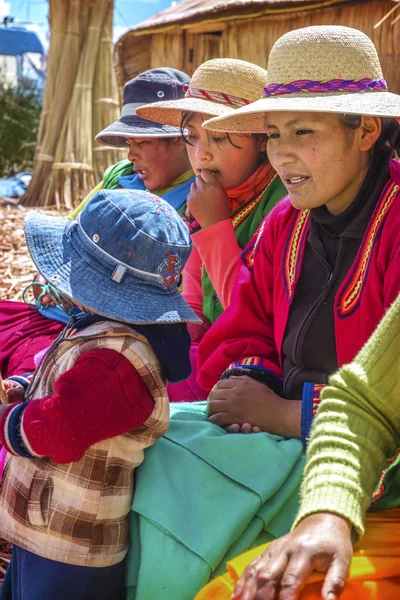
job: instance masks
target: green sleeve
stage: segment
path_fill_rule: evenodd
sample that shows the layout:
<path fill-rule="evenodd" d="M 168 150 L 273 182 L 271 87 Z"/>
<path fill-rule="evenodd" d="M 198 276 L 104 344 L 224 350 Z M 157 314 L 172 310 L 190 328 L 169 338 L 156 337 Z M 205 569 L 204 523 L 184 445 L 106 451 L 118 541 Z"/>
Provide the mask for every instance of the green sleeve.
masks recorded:
<path fill-rule="evenodd" d="M 372 492 L 389 458 L 393 456 L 400 445 L 400 295 L 388 311 L 376 330 L 352 363 L 344 366 L 330 378 L 329 386 L 322 391 L 322 401 L 313 425 L 301 493 L 301 505 L 294 527 L 307 515 L 316 512 L 332 512 L 345 517 L 351 522 L 359 536 L 364 533 L 365 514 L 370 505 Z"/>
<path fill-rule="evenodd" d="M 87 195 L 78 206 L 73 211 L 69 216 L 68 218 L 72 220 L 76 218 L 77 216 L 82 210 L 87 203 L 96 193 L 102 189 L 103 189 L 103 181 L 102 181 L 94 188 Z"/>

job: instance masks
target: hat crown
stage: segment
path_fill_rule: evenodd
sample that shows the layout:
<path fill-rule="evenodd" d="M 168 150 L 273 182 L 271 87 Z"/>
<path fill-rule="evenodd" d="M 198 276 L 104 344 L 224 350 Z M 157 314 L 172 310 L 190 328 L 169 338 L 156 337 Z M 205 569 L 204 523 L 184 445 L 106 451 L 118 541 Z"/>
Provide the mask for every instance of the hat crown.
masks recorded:
<path fill-rule="evenodd" d="M 267 81 L 267 71 L 260 66 L 244 61 L 237 59 L 212 59 L 204 63 L 196 69 L 190 81 L 190 88 L 213 92 L 217 92 L 221 94 L 242 98 L 252 102 L 260 98 Z"/>
<path fill-rule="evenodd" d="M 370 39 L 361 31 L 351 28 L 340 26 L 313 26 L 291 31 L 281 37 L 274 45 L 269 55 L 267 85 L 274 83 L 283 84 L 301 80 L 324 81 L 329 81 L 337 79 L 346 80 L 360 80 L 366 78 L 379 81 L 383 76 L 376 48 Z"/>
<path fill-rule="evenodd" d="M 178 70 L 171 68 L 158 68 L 145 71 L 126 83 L 124 87 L 124 92 L 123 105 L 132 104 L 138 105 L 151 103 L 163 100 L 172 100 L 184 97 L 183 86 L 189 83 L 190 78 L 187 74 Z"/>
<path fill-rule="evenodd" d="M 179 277 L 190 254 L 191 244 L 188 230 L 176 211 L 164 200 L 148 192 L 133 190 L 102 190 L 93 196 L 79 215 L 77 231 L 71 226 L 71 243 L 74 244 L 74 235 L 78 234 L 85 243 L 85 260 L 93 265 L 103 262 L 109 268 L 124 266 L 135 276 L 169 291 L 176 290 L 179 281 Z"/>

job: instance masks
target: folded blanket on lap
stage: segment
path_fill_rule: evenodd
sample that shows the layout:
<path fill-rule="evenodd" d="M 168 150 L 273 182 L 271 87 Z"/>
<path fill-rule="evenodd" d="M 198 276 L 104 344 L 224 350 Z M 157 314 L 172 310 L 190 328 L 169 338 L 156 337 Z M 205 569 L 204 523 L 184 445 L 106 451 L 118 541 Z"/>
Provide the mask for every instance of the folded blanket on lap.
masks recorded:
<path fill-rule="evenodd" d="M 289 531 L 298 508 L 298 495 L 304 464 L 302 445 L 299 440 L 288 440 L 268 434 L 228 434 L 221 428 L 208 422 L 205 410 L 206 402 L 171 404 L 171 423 L 168 432 L 151 448 L 146 451 L 144 463 L 138 468 L 131 521 L 131 549 L 128 558 L 127 572 L 128 600 L 146 600 L 167 599 L 192 600 L 198 591 L 207 581 L 225 570 L 226 561 L 253 546 L 272 539 Z"/>

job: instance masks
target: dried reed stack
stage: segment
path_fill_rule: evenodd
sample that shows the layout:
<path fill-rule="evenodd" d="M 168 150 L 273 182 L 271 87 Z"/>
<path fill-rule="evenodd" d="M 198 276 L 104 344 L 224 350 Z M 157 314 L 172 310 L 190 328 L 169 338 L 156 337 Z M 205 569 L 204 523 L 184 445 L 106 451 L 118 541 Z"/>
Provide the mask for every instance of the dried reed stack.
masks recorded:
<path fill-rule="evenodd" d="M 120 118 L 120 106 L 118 95 L 116 76 L 113 66 L 113 56 L 114 46 L 112 38 L 113 16 L 113 8 L 111 3 L 110 3 L 100 41 L 100 47 L 96 67 L 96 73 L 94 78 L 93 97 L 93 136 L 115 121 Z M 93 154 L 93 163 L 96 183 L 101 181 L 105 171 L 109 166 L 125 158 L 126 158 L 126 151 L 116 149 L 112 147 L 100 145 L 94 143 Z"/>
<path fill-rule="evenodd" d="M 22 201 L 25 206 L 44 206 L 55 203 L 44 192 L 52 172 L 52 165 L 54 161 L 59 135 L 71 96 L 78 66 L 81 42 L 80 41 L 80 0 L 50 0 L 50 32 L 49 67 L 46 85 L 45 100 L 41 119 L 39 144 L 34 167 L 32 181 Z"/>
<path fill-rule="evenodd" d="M 51 50 L 49 53 L 47 63 L 47 82 L 44 95 L 43 105 L 37 147 L 37 151 L 40 151 L 43 143 L 43 138 L 47 128 L 47 121 L 55 92 L 56 75 L 59 67 L 59 58 L 64 47 L 66 31 L 64 28 L 68 18 L 68 3 L 63 0 L 53 0 L 50 4 L 50 26 L 52 30 L 50 46 Z"/>
<path fill-rule="evenodd" d="M 113 0 L 50 0 L 50 21 L 51 39 L 49 55 L 49 68 L 44 111 L 32 182 L 21 203 L 27 206 L 55 206 L 70 209 L 78 204 L 94 186 L 96 182 L 93 163 L 93 141 L 97 132 L 118 117 L 118 93 L 111 67 L 112 61 L 112 49 L 109 40 L 105 51 L 101 38 L 111 39 Z M 102 124 L 100 116 L 92 118 L 93 110 L 106 110 L 110 120 Z M 120 153 L 107 154 L 110 160 L 106 167 L 120 159 Z M 107 110 L 104 103 L 93 102 L 101 98 L 110 100 Z M 96 174 L 101 180 L 103 173 L 99 165 Z M 93 131 L 92 126 L 100 123 L 99 129 Z M 100 49 L 105 61 L 99 59 Z M 109 113 L 110 107 L 115 111 Z M 93 88 L 96 82 L 95 95 Z"/>

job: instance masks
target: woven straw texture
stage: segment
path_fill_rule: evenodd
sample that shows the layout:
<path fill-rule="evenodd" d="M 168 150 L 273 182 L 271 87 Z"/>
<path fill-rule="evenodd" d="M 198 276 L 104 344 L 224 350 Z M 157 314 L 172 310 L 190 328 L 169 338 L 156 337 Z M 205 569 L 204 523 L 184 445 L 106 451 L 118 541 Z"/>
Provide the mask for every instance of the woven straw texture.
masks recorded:
<path fill-rule="evenodd" d="M 336 26 L 314 26 L 296 30 L 285 34 L 274 44 L 269 58 L 267 84 L 285 84 L 299 80 L 326 81 L 340 79 L 357 81 L 366 78 L 379 81 L 383 76 L 377 52 L 371 40 L 364 33 L 352 28 Z M 265 112 L 276 111 L 326 112 L 354 114 L 364 114 L 388 117 L 398 117 L 400 113 L 400 96 L 383 91 L 335 92 L 322 92 L 316 93 L 302 91 L 288 94 L 260 99 L 252 104 L 239 109 L 233 115 L 218 117 L 205 123 L 205 129 L 234 132 L 264 132 Z"/>
<path fill-rule="evenodd" d="M 267 81 L 267 74 L 266 70 L 256 65 L 242 60 L 221 58 L 208 61 L 203 64 L 194 72 L 190 84 L 190 89 L 197 97 L 188 97 L 177 100 L 153 103 L 149 105 L 138 108 L 136 112 L 139 116 L 156 122 L 180 127 L 182 118 L 182 110 L 216 116 L 226 113 L 232 113 L 235 109 L 229 102 L 244 104 L 257 100 L 261 95 Z M 214 100 L 207 99 L 207 96 L 218 98 Z"/>

